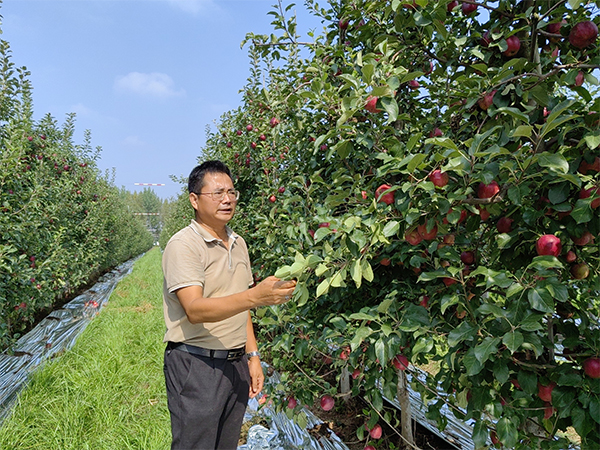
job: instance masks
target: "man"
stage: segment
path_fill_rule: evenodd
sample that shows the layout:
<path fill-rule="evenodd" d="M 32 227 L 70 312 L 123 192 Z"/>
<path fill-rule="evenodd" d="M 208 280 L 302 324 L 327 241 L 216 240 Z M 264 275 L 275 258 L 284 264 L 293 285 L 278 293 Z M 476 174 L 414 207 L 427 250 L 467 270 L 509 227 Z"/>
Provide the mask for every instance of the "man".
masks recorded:
<path fill-rule="evenodd" d="M 195 219 L 171 238 L 164 251 L 162 263 L 164 276 L 163 297 L 164 314 L 167 330 L 164 339 L 167 344 L 164 359 L 164 370 L 167 390 L 168 406 L 171 414 L 172 450 L 236 449 L 248 397 L 253 398 L 262 390 L 264 378 L 249 309 L 260 306 L 282 304 L 289 300 L 295 288 L 295 281 L 283 281 L 271 276 L 254 287 L 246 242 L 227 226 L 234 214 L 239 194 L 235 189 L 229 169 L 221 161 L 207 161 L 192 170 L 188 181 L 189 199 L 195 211 Z"/>

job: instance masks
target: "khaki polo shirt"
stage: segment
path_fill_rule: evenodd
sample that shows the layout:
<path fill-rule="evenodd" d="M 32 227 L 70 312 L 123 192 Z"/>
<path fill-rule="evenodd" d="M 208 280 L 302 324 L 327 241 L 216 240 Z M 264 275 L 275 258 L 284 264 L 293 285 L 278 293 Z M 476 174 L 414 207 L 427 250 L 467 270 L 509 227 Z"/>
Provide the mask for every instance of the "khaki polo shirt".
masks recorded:
<path fill-rule="evenodd" d="M 244 347 L 247 339 L 246 328 L 248 317 L 247 310 L 220 322 L 195 324 L 190 323 L 176 295 L 176 290 L 195 285 L 203 286 L 203 297 L 222 297 L 247 290 L 253 283 L 251 268 L 246 242 L 228 227 L 229 251 L 220 239 L 214 237 L 193 219 L 191 224 L 173 235 L 166 246 L 162 259 L 162 265 L 164 277 L 163 292 L 163 305 L 165 322 L 167 327 L 164 341 L 180 342 L 210 349 L 232 349 Z"/>

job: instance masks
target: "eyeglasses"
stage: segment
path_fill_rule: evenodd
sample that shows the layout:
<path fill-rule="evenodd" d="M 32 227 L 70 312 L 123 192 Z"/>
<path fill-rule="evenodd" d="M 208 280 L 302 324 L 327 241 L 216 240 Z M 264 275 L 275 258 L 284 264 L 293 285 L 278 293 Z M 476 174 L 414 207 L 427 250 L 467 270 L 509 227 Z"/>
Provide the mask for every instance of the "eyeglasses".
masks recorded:
<path fill-rule="evenodd" d="M 221 191 L 202 193 L 196 193 L 196 195 L 210 195 L 213 201 L 222 201 L 225 197 L 226 194 L 231 201 L 235 201 L 239 200 L 240 192 L 233 189 L 225 191 Z"/>

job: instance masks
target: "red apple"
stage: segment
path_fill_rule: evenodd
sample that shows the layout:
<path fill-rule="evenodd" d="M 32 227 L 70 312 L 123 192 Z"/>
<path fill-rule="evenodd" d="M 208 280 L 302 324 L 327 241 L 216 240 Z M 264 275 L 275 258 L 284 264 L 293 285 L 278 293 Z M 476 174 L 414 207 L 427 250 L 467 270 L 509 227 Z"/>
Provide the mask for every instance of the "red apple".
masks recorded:
<path fill-rule="evenodd" d="M 572 263 L 576 261 L 577 257 L 575 252 L 571 250 L 569 250 L 566 255 L 565 258 L 567 262 Z"/>
<path fill-rule="evenodd" d="M 588 244 L 594 240 L 594 236 L 588 231 L 586 230 L 580 237 L 576 238 L 577 237 L 572 237 L 572 241 L 577 245 L 582 246 L 584 246 Z"/>
<path fill-rule="evenodd" d="M 435 137 L 439 137 L 443 136 L 443 133 L 441 129 L 437 127 L 436 127 L 430 132 L 429 137 L 431 138 Z"/>
<path fill-rule="evenodd" d="M 380 260 L 380 264 L 384 266 L 389 266 L 391 262 L 389 258 L 383 258 Z"/>
<path fill-rule="evenodd" d="M 438 229 L 437 224 L 434 224 L 433 228 L 429 231 L 427 231 L 427 223 L 423 224 L 422 224 L 417 227 L 418 232 L 423 239 L 429 241 L 434 239 L 437 237 Z"/>
<path fill-rule="evenodd" d="M 423 295 L 420 299 L 419 305 L 425 307 L 423 308 L 428 308 L 428 306 L 429 296 L 425 295 Z"/>
<path fill-rule="evenodd" d="M 388 205 L 394 203 L 394 192 L 390 192 L 385 194 L 381 196 L 382 193 L 391 188 L 391 186 L 387 184 L 382 184 L 376 189 L 375 196 L 378 200 L 376 201 L 381 202 L 382 202 Z"/>
<path fill-rule="evenodd" d="M 509 233 L 512 229 L 512 225 L 513 219 L 512 219 L 508 217 L 503 217 L 498 220 L 496 227 L 497 226 L 498 233 Z"/>
<path fill-rule="evenodd" d="M 338 23 L 339 28 L 342 30 L 346 30 L 348 26 L 349 23 L 348 20 L 344 19 L 340 19 Z"/>
<path fill-rule="evenodd" d="M 408 359 L 405 355 L 401 354 L 397 354 L 393 359 L 392 362 L 394 366 L 397 370 L 401 370 L 403 371 L 407 369 L 409 365 L 409 363 Z"/>
<path fill-rule="evenodd" d="M 458 0 L 452 0 L 452 1 L 448 3 L 447 8 L 447 12 L 451 12 L 457 5 L 458 7 Z"/>
<path fill-rule="evenodd" d="M 447 287 L 457 283 L 457 280 L 453 278 L 447 277 L 443 277 L 442 280 L 445 285 Z"/>
<path fill-rule="evenodd" d="M 600 378 L 600 358 L 596 357 L 591 357 L 584 361 L 583 364 L 584 373 L 591 378 L 597 379 Z"/>
<path fill-rule="evenodd" d="M 408 83 L 410 89 L 416 90 L 417 89 L 420 87 L 420 83 L 416 80 L 410 80 Z"/>
<path fill-rule="evenodd" d="M 490 435 L 490 439 L 491 439 L 493 445 L 497 446 L 500 442 L 500 441 L 495 431 L 491 431 Z"/>
<path fill-rule="evenodd" d="M 368 445 L 364 447 L 364 450 L 376 450 L 375 447 L 371 446 L 372 445 Z"/>
<path fill-rule="evenodd" d="M 478 102 L 479 107 L 483 110 L 487 110 L 493 103 L 493 99 L 495 94 L 498 90 L 492 90 L 492 91 L 485 93 L 482 98 L 479 99 Z"/>
<path fill-rule="evenodd" d="M 264 141 L 267 139 L 265 135 L 263 134 L 262 133 L 259 137 L 259 140 Z"/>
<path fill-rule="evenodd" d="M 357 379 L 361 374 L 361 370 L 359 368 L 355 368 L 351 375 L 353 379 Z"/>
<path fill-rule="evenodd" d="M 464 15 L 470 15 L 476 11 L 478 7 L 477 4 L 472 3 L 462 2 L 461 9 Z"/>
<path fill-rule="evenodd" d="M 492 38 L 491 39 L 491 34 L 489 30 L 487 30 L 483 35 L 479 42 L 481 46 L 487 48 L 491 42 Z"/>
<path fill-rule="evenodd" d="M 278 192 L 280 193 L 284 193 L 286 188 L 282 186 L 278 188 Z"/>
<path fill-rule="evenodd" d="M 491 214 L 488 210 L 482 207 L 477 207 L 481 221 L 487 221 L 489 218 Z"/>
<path fill-rule="evenodd" d="M 477 190 L 477 194 L 480 199 L 490 198 L 496 195 L 500 190 L 498 183 L 494 180 L 488 184 L 480 183 Z"/>
<path fill-rule="evenodd" d="M 248 131 L 252 131 L 253 129 L 253 125 L 249 124 L 246 126 L 246 130 Z"/>
<path fill-rule="evenodd" d="M 581 49 L 588 47 L 596 41 L 598 34 L 598 27 L 594 22 L 590 21 L 584 21 L 576 24 L 571 30 L 568 38 L 570 43 L 575 47 Z"/>
<path fill-rule="evenodd" d="M 376 424 L 369 432 L 371 438 L 374 439 L 380 439 L 382 436 L 382 427 L 378 424 Z"/>
<path fill-rule="evenodd" d="M 584 81 L 584 74 L 582 71 L 578 71 L 578 72 L 575 79 L 575 86 L 578 87 L 582 86 L 582 85 Z"/>
<path fill-rule="evenodd" d="M 273 203 L 276 202 L 276 197 L 275 195 L 271 195 L 269 198 L 269 201 Z"/>
<path fill-rule="evenodd" d="M 573 265 L 570 270 L 571 273 L 574 279 L 584 279 L 588 277 L 590 272 L 589 267 L 586 263 L 580 263 Z"/>
<path fill-rule="evenodd" d="M 270 126 L 273 127 L 277 126 L 280 122 L 276 117 L 274 117 L 270 119 Z"/>
<path fill-rule="evenodd" d="M 369 96 L 365 105 L 365 109 L 370 112 L 373 113 L 377 113 L 382 111 L 376 107 L 378 99 L 378 97 L 374 96 Z"/>
<path fill-rule="evenodd" d="M 414 245 L 418 245 L 423 239 L 423 238 L 417 229 L 418 228 L 414 228 L 405 232 L 405 239 L 409 244 Z"/>
<path fill-rule="evenodd" d="M 226 143 L 226 147 L 229 148 L 233 147 L 232 146 L 232 142 L 230 141 L 229 141 Z"/>
<path fill-rule="evenodd" d="M 239 137 L 242 133 L 242 131 L 241 130 L 237 130 L 236 133 Z"/>
<path fill-rule="evenodd" d="M 335 404 L 334 398 L 327 394 L 321 397 L 320 404 L 321 408 L 325 411 L 329 411 L 333 409 L 333 408 Z"/>
<path fill-rule="evenodd" d="M 446 186 L 449 180 L 449 178 L 448 174 L 438 169 L 437 169 L 430 173 L 428 177 L 431 182 L 436 186 L 438 187 L 442 187 Z"/>
<path fill-rule="evenodd" d="M 471 251 L 465 251 L 461 253 L 460 258 L 463 263 L 468 265 L 472 265 L 475 261 L 475 256 L 473 252 Z"/>
<path fill-rule="evenodd" d="M 555 382 L 551 382 L 547 385 L 543 385 L 540 383 L 538 383 L 538 395 L 540 399 L 546 402 L 551 402 L 552 400 L 552 392 L 556 385 L 556 383 Z"/>
<path fill-rule="evenodd" d="M 251 146 L 252 149 L 256 149 L 257 148 L 257 144 L 254 142 L 252 142 L 250 146 Z"/>
<path fill-rule="evenodd" d="M 506 38 L 506 42 L 508 47 L 503 53 L 505 56 L 509 56 L 509 57 L 513 56 L 517 54 L 520 48 L 521 44 L 519 38 L 515 35 L 513 35 Z"/>
<path fill-rule="evenodd" d="M 567 21 L 563 19 L 561 22 L 557 22 L 549 23 L 547 27 L 547 32 L 552 34 L 559 35 L 560 35 L 560 30 L 562 26 L 567 24 Z M 557 36 L 555 37 L 551 37 L 548 39 L 552 42 L 557 42 L 561 40 L 563 36 Z"/>
<path fill-rule="evenodd" d="M 288 405 L 286 406 L 290 409 L 294 409 L 297 405 L 297 402 L 295 398 L 294 397 L 290 397 L 288 400 Z"/>
<path fill-rule="evenodd" d="M 550 405 L 552 404 L 547 403 L 545 408 L 544 411 L 544 419 L 548 419 L 554 415 L 555 409 Z"/>
<path fill-rule="evenodd" d="M 562 246 L 561 242 L 559 238 L 552 234 L 548 234 L 540 236 L 536 243 L 536 248 L 538 255 L 542 256 L 543 255 L 557 256 L 561 253 Z"/>
<path fill-rule="evenodd" d="M 587 189 L 582 189 L 579 194 L 579 198 L 582 199 L 588 198 L 592 196 L 597 197 L 591 202 L 591 206 L 594 210 L 600 206 L 600 186 L 598 187 L 594 187 Z"/>
<path fill-rule="evenodd" d="M 594 161 L 590 164 L 586 160 L 582 160 L 579 167 L 579 172 L 585 175 L 586 174 L 590 171 L 600 172 L 600 157 L 595 157 Z"/>

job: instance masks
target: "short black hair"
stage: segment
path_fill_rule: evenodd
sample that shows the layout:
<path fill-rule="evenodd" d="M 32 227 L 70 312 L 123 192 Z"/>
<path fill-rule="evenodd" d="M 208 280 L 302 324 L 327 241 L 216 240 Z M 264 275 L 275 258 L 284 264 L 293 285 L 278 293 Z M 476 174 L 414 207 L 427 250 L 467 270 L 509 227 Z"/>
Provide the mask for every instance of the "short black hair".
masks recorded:
<path fill-rule="evenodd" d="M 197 166 L 192 170 L 188 179 L 188 189 L 189 193 L 199 193 L 204 185 L 204 176 L 208 173 L 223 173 L 229 176 L 233 180 L 231 172 L 227 165 L 218 160 L 208 160 Z"/>

